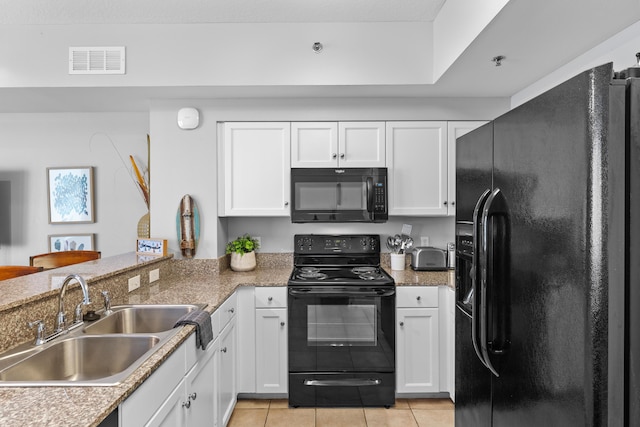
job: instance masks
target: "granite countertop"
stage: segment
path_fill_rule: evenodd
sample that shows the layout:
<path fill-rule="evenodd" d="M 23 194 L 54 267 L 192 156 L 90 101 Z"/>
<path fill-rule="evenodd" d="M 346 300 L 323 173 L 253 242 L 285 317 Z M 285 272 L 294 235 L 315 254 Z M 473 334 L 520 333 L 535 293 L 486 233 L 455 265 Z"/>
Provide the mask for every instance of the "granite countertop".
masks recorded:
<path fill-rule="evenodd" d="M 0 387 L 0 418 L 2 426 L 58 426 L 96 426 L 138 387 L 194 330 L 194 326 L 186 326 L 120 385 L 105 387 Z M 205 274 L 197 271 L 184 274 L 184 267 L 155 283 L 128 294 L 123 304 L 189 304 L 194 303 L 207 304 L 206 310 L 212 312 L 240 286 L 286 286 L 291 270 L 291 266 L 278 266 L 271 268 L 262 267 L 250 272 L 238 273 L 226 270 L 218 274 Z M 416 285 L 451 285 L 450 272 L 416 272 L 409 269 L 402 271 L 392 271 L 387 268 L 399 286 Z M 29 292 L 59 292 L 48 284 L 36 284 L 35 278 L 28 290 L 20 289 L 0 302 L 0 308 L 11 306 L 30 300 Z M 131 255 L 104 259 L 95 269 L 105 269 L 99 274 L 110 274 L 106 271 L 132 261 Z M 57 270 L 56 275 L 66 276 L 67 272 Z M 73 271 L 78 272 L 77 266 Z"/>

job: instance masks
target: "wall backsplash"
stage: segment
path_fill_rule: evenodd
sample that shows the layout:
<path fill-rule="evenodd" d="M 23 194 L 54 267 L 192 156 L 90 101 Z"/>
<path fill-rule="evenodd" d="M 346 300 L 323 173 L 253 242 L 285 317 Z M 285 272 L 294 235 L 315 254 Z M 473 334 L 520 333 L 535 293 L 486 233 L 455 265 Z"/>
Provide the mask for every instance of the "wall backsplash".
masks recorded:
<path fill-rule="evenodd" d="M 293 224 L 289 218 L 257 218 L 235 217 L 233 218 L 225 218 L 228 241 L 245 233 L 261 237 L 261 247 L 260 252 L 293 252 L 293 234 L 380 234 L 382 243 L 382 252 L 389 252 L 384 243 L 388 235 L 400 234 L 403 224 L 412 224 L 412 231 L 411 236 L 414 240 L 414 246 L 420 246 L 420 236 L 428 236 L 430 240 L 430 246 L 446 249 L 448 243 L 454 241 L 455 229 L 455 217 L 435 217 L 431 218 L 419 217 L 391 217 L 389 221 L 380 224 L 360 223 Z"/>

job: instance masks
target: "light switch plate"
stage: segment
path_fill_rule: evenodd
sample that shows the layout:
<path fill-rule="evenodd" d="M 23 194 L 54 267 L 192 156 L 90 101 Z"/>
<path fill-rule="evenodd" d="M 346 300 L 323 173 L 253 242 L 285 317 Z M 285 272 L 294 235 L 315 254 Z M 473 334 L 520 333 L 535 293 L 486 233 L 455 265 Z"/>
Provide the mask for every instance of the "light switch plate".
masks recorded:
<path fill-rule="evenodd" d="M 130 292 L 139 288 L 140 286 L 140 275 L 136 275 L 128 280 L 128 286 L 129 292 Z"/>

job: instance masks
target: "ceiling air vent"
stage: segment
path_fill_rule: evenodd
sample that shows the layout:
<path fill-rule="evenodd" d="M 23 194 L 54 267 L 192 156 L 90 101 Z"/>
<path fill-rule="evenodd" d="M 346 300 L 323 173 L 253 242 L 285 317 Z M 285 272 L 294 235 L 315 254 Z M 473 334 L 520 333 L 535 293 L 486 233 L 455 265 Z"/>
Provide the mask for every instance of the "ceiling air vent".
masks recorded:
<path fill-rule="evenodd" d="M 69 47 L 69 74 L 125 74 L 125 47 Z"/>

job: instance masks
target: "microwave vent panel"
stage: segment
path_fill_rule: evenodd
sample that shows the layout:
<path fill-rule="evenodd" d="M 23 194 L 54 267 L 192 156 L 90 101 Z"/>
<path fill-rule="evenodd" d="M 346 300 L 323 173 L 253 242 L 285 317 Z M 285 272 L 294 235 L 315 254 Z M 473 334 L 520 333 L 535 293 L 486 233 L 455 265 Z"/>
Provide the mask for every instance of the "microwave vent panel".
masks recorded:
<path fill-rule="evenodd" d="M 69 74 L 125 74 L 125 47 L 69 47 Z"/>

